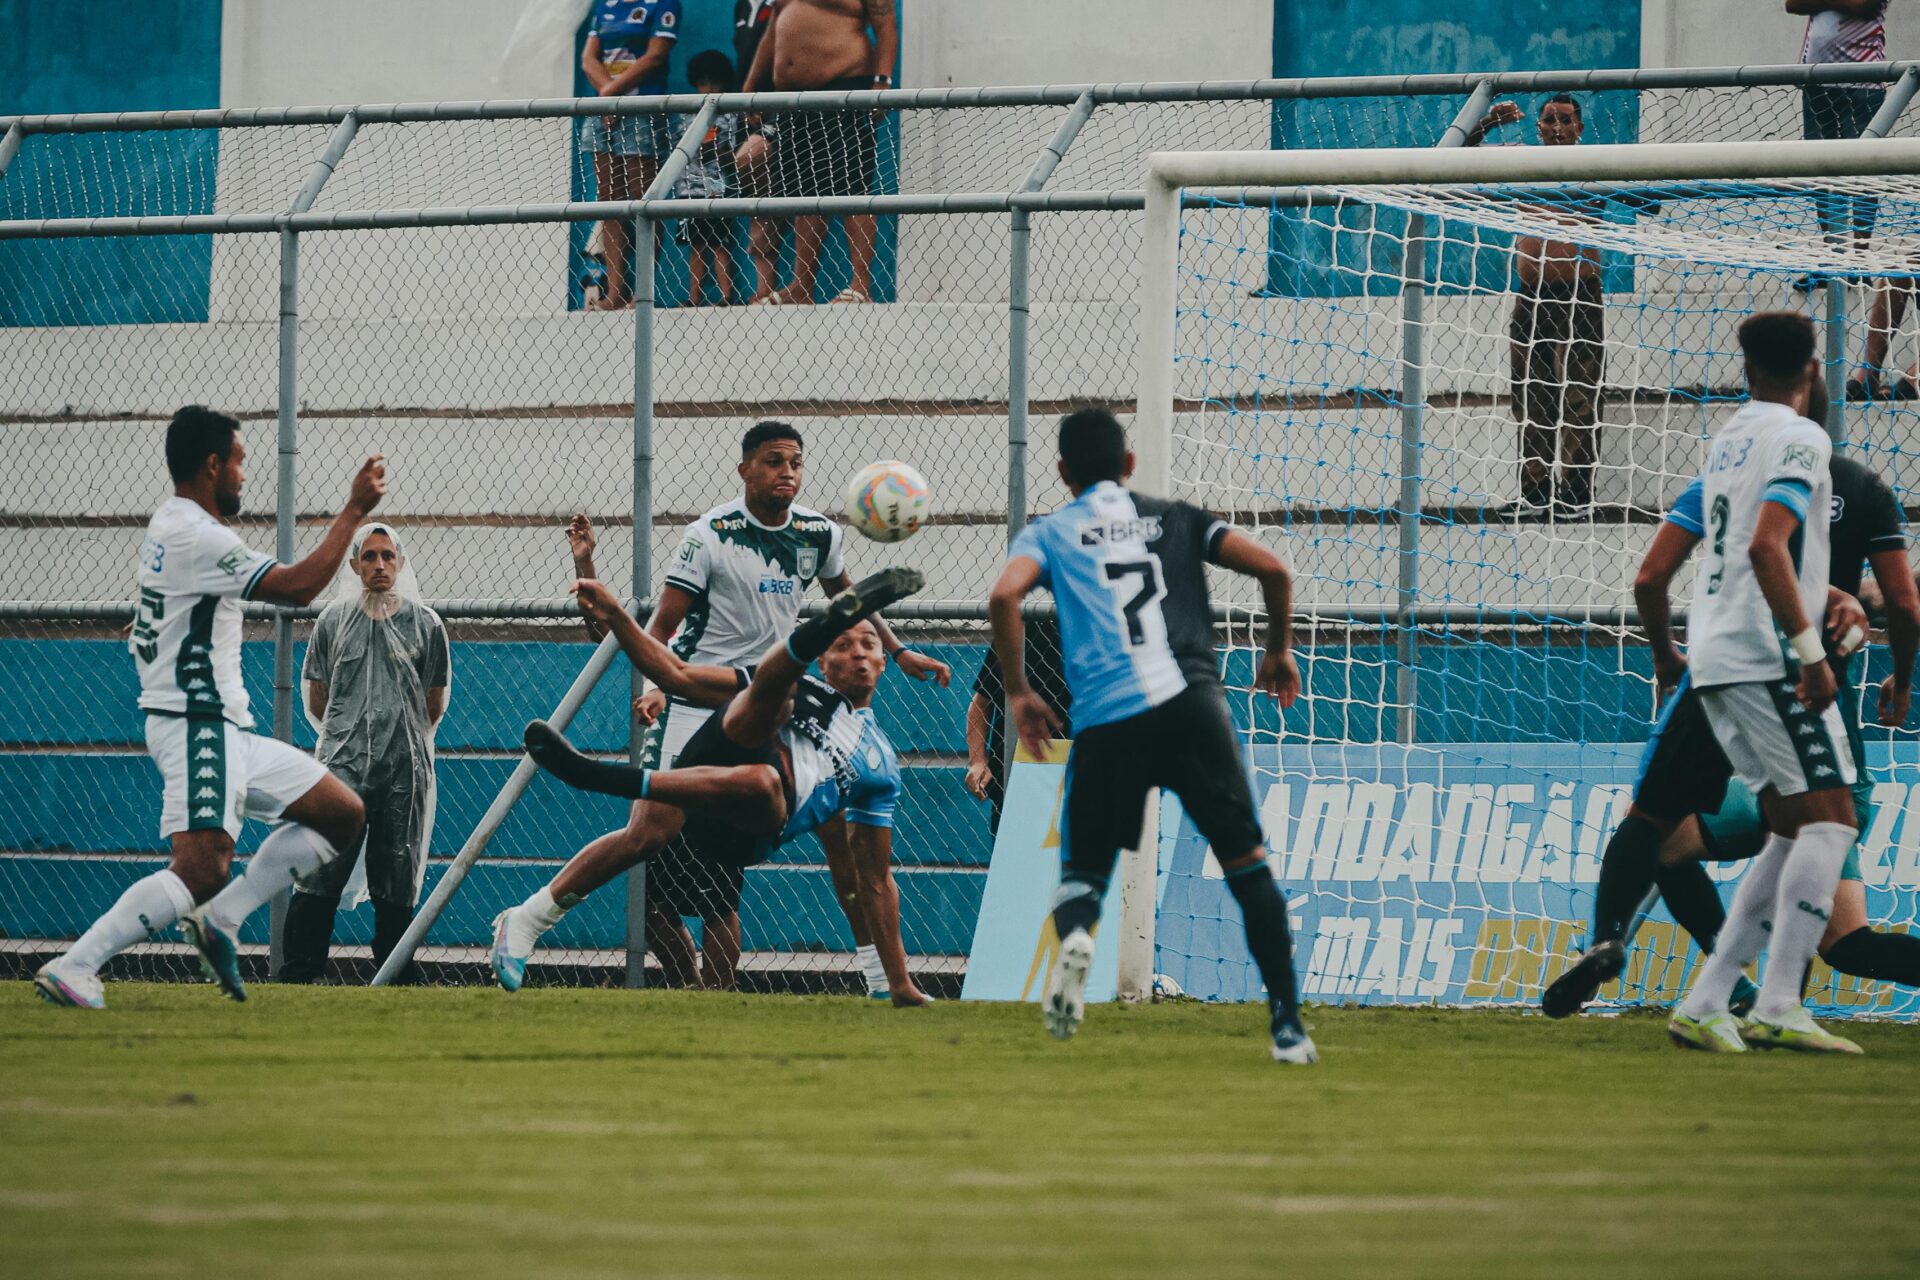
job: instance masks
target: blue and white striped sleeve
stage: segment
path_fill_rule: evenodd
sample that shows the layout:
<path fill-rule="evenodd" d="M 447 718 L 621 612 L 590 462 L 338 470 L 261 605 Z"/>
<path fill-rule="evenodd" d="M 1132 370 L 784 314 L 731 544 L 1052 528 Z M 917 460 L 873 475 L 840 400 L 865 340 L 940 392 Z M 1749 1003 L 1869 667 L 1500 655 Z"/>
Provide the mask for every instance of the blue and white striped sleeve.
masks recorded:
<path fill-rule="evenodd" d="M 1009 551 L 1009 558 L 1026 558 L 1035 562 L 1040 568 L 1040 583 L 1044 585 L 1051 582 L 1051 566 L 1047 550 L 1043 522 L 1036 521 L 1027 525 L 1015 539 Z"/>
<path fill-rule="evenodd" d="M 1705 533 L 1703 497 L 1704 486 L 1701 477 L 1695 477 L 1683 491 L 1665 517 L 1665 522 L 1670 523 L 1696 537 L 1703 537 Z"/>

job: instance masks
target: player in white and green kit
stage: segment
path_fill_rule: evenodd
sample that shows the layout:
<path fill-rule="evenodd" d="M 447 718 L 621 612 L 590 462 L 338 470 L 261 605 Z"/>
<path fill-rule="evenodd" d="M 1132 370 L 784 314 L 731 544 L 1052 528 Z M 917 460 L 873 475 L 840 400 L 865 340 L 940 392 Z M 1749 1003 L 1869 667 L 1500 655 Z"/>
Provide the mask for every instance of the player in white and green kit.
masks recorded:
<path fill-rule="evenodd" d="M 1815 371 L 1813 326 L 1802 314 L 1765 311 L 1739 326 L 1751 400 L 1713 436 L 1701 471 L 1709 557 L 1697 576 L 1690 620 L 1690 669 L 1706 717 L 1733 770 L 1758 794 L 1773 834 L 1743 880 L 1714 950 L 1668 1025 L 1676 1044 L 1717 1052 L 1739 1052 L 1749 1046 L 1858 1054 L 1859 1046 L 1816 1025 L 1800 1000 L 1802 976 L 1828 923 L 1841 867 L 1856 837 L 1853 756 L 1834 701 L 1837 686 L 1821 637 L 1830 556 L 1831 446 L 1822 428 L 1804 417 Z M 1744 1025 L 1727 1009 L 1733 985 L 1764 948 L 1770 953 L 1758 1000 Z"/>
<path fill-rule="evenodd" d="M 164 453 L 175 491 L 150 520 L 135 568 L 138 605 L 129 645 L 139 677 L 147 750 L 164 783 L 158 835 L 171 846 L 170 865 L 133 883 L 66 953 L 40 969 L 33 980 L 40 996 L 57 1005 L 104 1008 L 99 969 L 117 953 L 180 922 L 209 976 L 234 1000 L 245 999 L 236 940 L 242 922 L 273 895 L 358 844 L 365 810 L 357 795 L 308 755 L 283 742 L 255 735 L 241 670 L 243 600 L 309 604 L 332 580 L 355 530 L 386 490 L 382 457 L 369 458 L 355 475 L 347 504 L 314 552 L 289 566 L 248 547 L 224 521 L 239 513 L 245 451 L 235 418 L 192 405 L 175 414 L 167 429 Z M 228 882 L 236 840 L 246 817 L 277 823 L 240 878 Z"/>
<path fill-rule="evenodd" d="M 748 430 L 741 441 L 741 495 L 704 513 L 684 529 L 646 631 L 687 663 L 744 669 L 795 629 L 805 596 L 816 584 L 832 596 L 852 584 L 843 559 L 843 526 L 796 501 L 805 471 L 802 436 L 788 423 L 764 420 Z M 589 843 L 581 854 L 616 861 L 622 870 L 648 859 L 648 940 L 670 983 L 732 987 L 739 946 L 738 886 L 706 865 L 681 841 L 661 848 L 662 807 L 636 802 L 629 825 Z M 907 977 L 897 915 L 869 922 L 855 904 L 846 904 L 871 989 L 889 988 L 896 1003 L 921 1003 L 924 999 Z M 712 710 L 654 692 L 641 702 L 642 716 L 654 719 L 643 764 L 649 768 L 671 768 Z M 950 667 L 912 651 L 878 618 L 874 619 L 886 655 L 906 676 L 948 684 Z M 592 578 L 591 529 L 578 516 L 568 532 L 574 543 L 576 574 Z M 703 920 L 704 975 L 696 967 L 692 939 L 681 919 L 691 916 Z M 838 831 L 822 833 L 830 859 L 852 855 L 835 847 Z"/>

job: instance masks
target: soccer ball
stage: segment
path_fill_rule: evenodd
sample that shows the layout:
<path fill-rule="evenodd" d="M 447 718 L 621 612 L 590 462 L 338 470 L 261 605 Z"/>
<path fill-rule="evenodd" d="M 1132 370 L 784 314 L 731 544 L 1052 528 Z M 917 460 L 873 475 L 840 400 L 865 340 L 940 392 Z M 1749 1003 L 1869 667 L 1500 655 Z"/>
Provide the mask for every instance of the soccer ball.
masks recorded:
<path fill-rule="evenodd" d="M 913 466 L 900 461 L 888 460 L 871 463 L 857 473 L 848 484 L 845 499 L 845 512 L 852 525 L 867 538 L 881 542 L 898 542 L 913 535 L 928 516 L 930 489 L 925 479 Z"/>

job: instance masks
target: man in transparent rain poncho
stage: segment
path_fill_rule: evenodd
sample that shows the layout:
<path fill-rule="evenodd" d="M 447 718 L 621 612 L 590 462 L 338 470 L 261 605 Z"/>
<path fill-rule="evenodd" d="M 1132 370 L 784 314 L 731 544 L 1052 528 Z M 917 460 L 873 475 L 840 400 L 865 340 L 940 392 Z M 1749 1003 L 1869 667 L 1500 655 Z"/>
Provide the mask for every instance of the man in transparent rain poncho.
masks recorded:
<path fill-rule="evenodd" d="M 373 964 L 380 965 L 405 932 L 422 884 L 434 811 L 433 733 L 447 706 L 450 688 L 449 646 L 443 620 L 424 604 L 399 536 L 389 525 L 373 522 L 357 530 L 348 561 L 354 577 L 343 576 L 334 600 L 320 615 L 309 642 L 303 669 L 308 715 L 320 731 L 315 756 L 361 796 L 368 814 L 362 856 L 338 858 L 296 882 L 286 920 L 280 982 L 314 982 L 324 975 L 335 916 L 344 896 L 349 907 L 371 898 L 374 911 Z"/>

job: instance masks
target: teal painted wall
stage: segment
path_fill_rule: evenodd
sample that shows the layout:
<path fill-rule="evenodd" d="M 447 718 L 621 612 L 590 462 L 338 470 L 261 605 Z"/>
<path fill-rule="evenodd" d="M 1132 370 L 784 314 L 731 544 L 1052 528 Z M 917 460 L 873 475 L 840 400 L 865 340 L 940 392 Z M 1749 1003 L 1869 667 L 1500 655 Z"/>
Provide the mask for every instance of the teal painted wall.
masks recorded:
<path fill-rule="evenodd" d="M 1277 77 L 1343 76 L 1639 66 L 1641 0 L 1520 0 L 1447 6 L 1427 0 L 1276 0 L 1272 73 Z M 1404 217 L 1390 211 L 1346 210 L 1274 215 L 1267 284 L 1270 292 L 1294 296 L 1385 296 L 1398 292 Z M 1434 146 L 1466 99 L 1462 95 L 1408 98 L 1302 100 L 1275 104 L 1271 137 L 1275 148 Z M 1434 254 L 1430 267 L 1436 284 L 1505 289 L 1509 257 L 1504 239 L 1480 232 L 1459 239 L 1480 241 L 1475 251 Z M 1637 140 L 1637 94 L 1577 94 L 1586 117 L 1586 143 Z M 1501 129 L 1489 142 L 1535 142 L 1530 124 Z M 1609 263 L 1608 288 L 1630 287 L 1630 266 Z M 1544 95 L 1517 95 L 1530 120 Z"/>
<path fill-rule="evenodd" d="M 222 0 L 0 0 L 0 115 L 215 107 L 219 104 Z M 0 242 L 0 326 L 142 323 L 206 320 L 212 257 L 211 237 Z M 72 216 L 133 216 L 206 213 L 214 208 L 219 138 L 209 131 L 98 136 L 38 135 L 29 138 L 0 184 L 0 219 Z"/>

